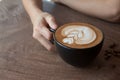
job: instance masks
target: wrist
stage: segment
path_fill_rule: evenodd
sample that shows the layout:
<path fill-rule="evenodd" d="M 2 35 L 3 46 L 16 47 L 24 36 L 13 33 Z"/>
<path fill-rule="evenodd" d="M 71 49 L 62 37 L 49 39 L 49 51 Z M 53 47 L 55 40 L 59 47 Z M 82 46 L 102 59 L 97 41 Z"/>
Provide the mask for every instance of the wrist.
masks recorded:
<path fill-rule="evenodd" d="M 34 9 L 36 10 L 32 11 L 29 15 L 32 22 L 41 14 L 43 13 L 43 11 L 39 9 Z"/>

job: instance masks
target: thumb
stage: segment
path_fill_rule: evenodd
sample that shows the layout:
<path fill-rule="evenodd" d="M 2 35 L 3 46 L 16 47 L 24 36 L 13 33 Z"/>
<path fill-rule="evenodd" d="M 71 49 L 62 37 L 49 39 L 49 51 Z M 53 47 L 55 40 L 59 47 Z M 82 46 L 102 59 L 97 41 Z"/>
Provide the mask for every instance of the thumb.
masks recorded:
<path fill-rule="evenodd" d="M 52 29 L 56 29 L 58 26 L 55 19 L 52 15 L 49 15 L 45 17 L 45 19 L 48 24 Z"/>

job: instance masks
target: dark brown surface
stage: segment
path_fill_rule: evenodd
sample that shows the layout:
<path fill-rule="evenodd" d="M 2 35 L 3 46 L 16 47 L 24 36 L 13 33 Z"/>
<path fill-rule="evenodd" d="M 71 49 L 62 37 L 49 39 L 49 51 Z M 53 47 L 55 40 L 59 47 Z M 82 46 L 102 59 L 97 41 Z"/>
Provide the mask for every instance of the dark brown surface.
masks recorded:
<path fill-rule="evenodd" d="M 49 3 L 45 2 L 47 3 L 44 3 L 44 11 L 45 11 L 49 12 L 55 16 L 59 25 L 70 22 L 84 22 L 92 24 L 96 26 L 101 29 L 104 33 L 105 38 L 104 45 L 101 51 L 101 52 L 95 61 L 89 67 L 85 68 L 81 68 L 79 69 L 69 65 L 64 62 L 59 56 L 57 52 L 50 52 L 40 45 L 37 41 L 32 38 L 32 25 L 30 21 L 22 7 L 18 10 L 19 14 L 17 14 L 17 16 L 8 17 L 2 20 L 3 19 L 0 19 L 0 75 L 0 80 L 120 80 L 120 57 L 113 56 L 108 60 L 105 59 L 106 50 L 111 50 L 110 46 L 114 44 L 118 45 L 111 49 L 113 50 L 119 51 L 120 49 L 120 24 L 115 24 L 96 19 L 88 16 L 84 15 L 64 6 L 59 4 Z M 17 8 L 15 8 L 9 8 L 13 10 Z M 20 7 L 18 6 L 13 6 L 16 7 Z M 5 16 L 9 16 L 11 15 L 7 15 Z"/>

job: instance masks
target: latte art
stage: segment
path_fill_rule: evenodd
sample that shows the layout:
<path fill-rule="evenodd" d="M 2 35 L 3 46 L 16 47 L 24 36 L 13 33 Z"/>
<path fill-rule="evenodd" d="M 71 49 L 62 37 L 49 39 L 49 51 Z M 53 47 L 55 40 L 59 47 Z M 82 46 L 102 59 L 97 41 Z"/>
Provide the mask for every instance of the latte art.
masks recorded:
<path fill-rule="evenodd" d="M 91 28 L 84 26 L 79 26 L 81 25 L 77 26 L 69 26 L 64 28 L 61 33 L 62 35 L 63 37 L 64 35 L 63 41 L 62 39 L 63 43 L 72 44 L 78 44 L 82 45 L 91 43 L 92 42 L 96 39 L 96 34 Z"/>
<path fill-rule="evenodd" d="M 74 66 L 80 67 L 84 67 L 91 63 L 96 57 L 100 51 L 103 45 L 104 37 L 104 36 L 101 30 L 95 26 L 90 24 L 84 23 L 67 23 L 69 24 L 65 24 L 59 27 L 55 30 L 53 35 L 54 43 L 56 47 L 56 50 L 58 50 L 58 52 L 61 58 L 66 62 Z"/>
<path fill-rule="evenodd" d="M 94 26 L 89 24 L 83 23 L 68 23 L 70 24 L 66 24 L 58 28 L 55 32 L 54 39 L 60 44 L 65 46 L 69 48 L 80 49 L 90 48 L 97 45 L 102 42 L 103 38 L 103 34 L 102 34 L 101 30 Z"/>

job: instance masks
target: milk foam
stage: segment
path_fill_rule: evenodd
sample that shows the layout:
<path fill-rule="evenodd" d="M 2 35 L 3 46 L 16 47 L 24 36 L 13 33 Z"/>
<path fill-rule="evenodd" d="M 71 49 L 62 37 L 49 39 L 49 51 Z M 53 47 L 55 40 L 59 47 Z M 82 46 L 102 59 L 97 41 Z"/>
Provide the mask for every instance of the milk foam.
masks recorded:
<path fill-rule="evenodd" d="M 63 41 L 62 39 L 63 43 L 71 44 L 75 44 L 73 43 L 83 45 L 84 44 L 88 44 L 92 42 L 96 39 L 96 33 L 90 28 L 86 26 L 67 26 L 69 27 L 65 27 L 62 31 L 62 33 L 61 31 L 62 36 L 64 36 Z"/>

